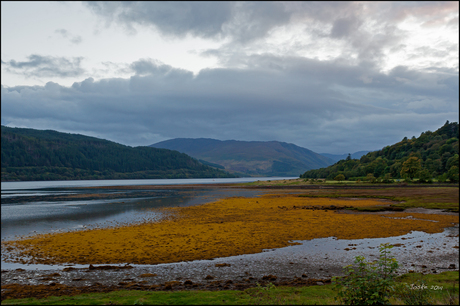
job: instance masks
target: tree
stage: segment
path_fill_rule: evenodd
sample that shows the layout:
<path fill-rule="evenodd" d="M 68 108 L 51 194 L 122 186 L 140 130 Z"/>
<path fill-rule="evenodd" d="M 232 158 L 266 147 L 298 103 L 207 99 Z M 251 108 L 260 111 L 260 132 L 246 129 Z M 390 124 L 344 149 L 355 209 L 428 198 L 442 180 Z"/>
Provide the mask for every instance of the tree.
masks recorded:
<path fill-rule="evenodd" d="M 373 183 L 377 180 L 376 179 L 372 173 L 368 173 L 370 174 L 367 174 L 366 178 L 367 180 L 368 181 L 372 183 Z"/>
<path fill-rule="evenodd" d="M 431 183 L 432 181 L 432 179 L 430 173 L 427 169 L 423 169 L 419 171 L 417 175 L 418 175 L 419 181 L 421 183 L 427 183 L 427 182 Z"/>
<path fill-rule="evenodd" d="M 420 170 L 421 166 L 420 160 L 418 157 L 412 156 L 407 159 L 402 165 L 402 167 L 400 173 L 402 177 L 404 177 L 406 173 L 408 175 L 410 179 L 413 179 L 418 171 Z"/>
<path fill-rule="evenodd" d="M 456 166 L 452 166 L 447 173 L 447 177 L 451 183 L 455 183 L 459 182 L 459 168 Z"/>
<path fill-rule="evenodd" d="M 334 180 L 339 181 L 339 182 L 343 180 L 345 180 L 345 176 L 342 174 L 338 174 L 335 178 L 334 176 Z"/>
<path fill-rule="evenodd" d="M 392 182 L 391 175 L 390 173 L 386 173 L 383 178 L 382 181 L 384 183 L 390 183 Z"/>

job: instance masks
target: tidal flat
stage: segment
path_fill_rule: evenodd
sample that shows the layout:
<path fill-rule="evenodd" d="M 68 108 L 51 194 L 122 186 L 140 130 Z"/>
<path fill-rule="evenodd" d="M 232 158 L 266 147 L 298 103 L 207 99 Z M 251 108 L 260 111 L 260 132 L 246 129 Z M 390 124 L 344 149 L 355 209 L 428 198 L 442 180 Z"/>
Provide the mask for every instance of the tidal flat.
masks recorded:
<path fill-rule="evenodd" d="M 376 256 L 379 244 L 388 242 L 394 245 L 392 252 L 401 264 L 400 272 L 421 271 L 432 273 L 448 270 L 458 270 L 458 213 L 444 212 L 420 208 L 401 211 L 357 212 L 350 210 L 391 206 L 394 202 L 377 198 L 307 197 L 300 195 L 298 190 L 271 190 L 271 194 L 265 194 L 255 197 L 231 197 L 196 206 L 160 208 L 162 214 L 168 216 L 160 221 L 148 220 L 133 225 L 40 235 L 19 240 L 2 242 L 2 255 L 7 261 L 49 265 L 59 264 L 61 268 L 57 270 L 10 270 L 2 271 L 2 285 L 39 286 L 57 284 L 75 287 L 101 286 L 105 288 L 112 286 L 158 290 L 203 288 L 220 290 L 243 288 L 266 282 L 293 285 L 327 283 L 332 276 L 341 274 L 342 267 L 353 262 L 354 256 L 363 255 L 371 259 Z M 400 190 L 400 194 L 415 193 L 410 188 Z M 453 198 L 458 197 L 458 188 L 452 188 Z M 436 194 L 436 188 L 431 187 L 431 193 Z"/>

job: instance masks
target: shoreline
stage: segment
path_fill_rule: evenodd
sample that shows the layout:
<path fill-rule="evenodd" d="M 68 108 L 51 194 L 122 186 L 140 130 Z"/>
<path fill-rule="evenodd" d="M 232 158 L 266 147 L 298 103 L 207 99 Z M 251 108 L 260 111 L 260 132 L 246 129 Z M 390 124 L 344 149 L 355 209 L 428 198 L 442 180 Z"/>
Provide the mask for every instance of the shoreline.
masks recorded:
<path fill-rule="evenodd" d="M 340 275 L 342 267 L 353 262 L 354 256 L 365 254 L 368 259 L 378 255 L 377 242 L 382 243 L 388 241 L 396 245 L 392 250 L 402 267 L 401 273 L 411 272 L 436 273 L 444 271 L 458 271 L 458 220 L 455 226 L 430 234 L 413 230 L 403 235 L 380 238 L 347 239 L 315 238 L 304 241 L 292 240 L 299 245 L 265 249 L 258 253 L 208 259 L 149 265 L 137 265 L 127 262 L 132 268 L 122 269 L 123 264 L 93 264 L 77 269 L 70 265 L 66 268 L 56 268 L 33 270 L 12 269 L 2 270 L 2 299 L 5 292 L 21 291 L 28 286 L 44 286 L 50 290 L 55 286 L 68 286 L 81 291 L 96 289 L 100 291 L 122 289 L 159 290 L 192 290 L 196 289 L 217 290 L 243 289 L 270 282 L 276 285 L 314 285 L 318 282 L 327 283 L 332 276 Z M 390 214 L 400 219 L 407 219 L 407 213 L 417 214 L 410 220 L 416 222 L 417 216 L 424 216 L 428 221 L 437 215 L 438 221 L 422 223 L 434 224 L 440 221 L 441 215 L 451 215 L 458 216 L 458 213 L 442 213 L 438 210 L 426 210 L 420 208 L 407 210 L 403 216 L 400 212 L 346 212 L 357 216 Z M 276 191 L 280 198 L 290 198 L 302 188 L 294 188 L 290 187 Z M 200 189 L 209 187 L 228 188 L 228 184 L 210 184 L 210 186 L 198 185 Z M 250 186 L 248 189 L 280 189 L 275 187 L 264 188 Z M 152 187 L 144 186 L 134 186 L 141 190 Z M 306 210 L 293 210 L 295 215 Z M 134 189 L 130 186 L 121 186 L 121 188 Z M 107 188 L 120 188 L 120 186 L 108 186 Z M 166 185 L 156 186 L 165 190 Z M 245 200 L 261 200 L 255 197 Z M 306 202 L 316 198 L 304 198 Z M 237 188 L 246 189 L 245 187 L 232 185 Z M 3 286 L 11 288 L 4 292 Z M 185 187 L 175 185 L 175 189 Z M 277 210 L 278 215 L 285 210 Z M 334 211 L 341 214 L 346 211 Z M 338 199 L 330 199 L 335 203 Z"/>
<path fill-rule="evenodd" d="M 413 232 L 397 237 L 348 240 L 334 239 L 333 237 L 316 239 L 305 241 L 301 244 L 278 249 L 265 250 L 261 253 L 176 263 L 152 265 L 93 265 L 78 269 L 70 267 L 61 269 L 39 270 L 2 270 L 2 296 L 6 293 L 13 295 L 26 288 L 40 288 L 44 286 L 52 290 L 57 285 L 71 288 L 78 292 L 102 292 L 120 289 L 159 290 L 240 290 L 270 283 L 277 285 L 298 286 L 325 284 L 330 283 L 331 277 L 342 275 L 342 267 L 353 262 L 354 256 L 363 255 L 368 259 L 378 258 L 378 247 L 380 243 L 390 242 L 395 245 L 405 245 L 392 248 L 391 252 L 400 263 L 399 274 L 414 272 L 431 273 L 439 273 L 445 271 L 458 271 L 459 262 L 458 249 L 451 248 L 458 244 L 458 226 L 446 229 L 443 233 L 429 234 L 421 232 Z M 443 245 L 445 251 L 438 252 Z M 349 248 L 349 252 L 343 250 Z"/>

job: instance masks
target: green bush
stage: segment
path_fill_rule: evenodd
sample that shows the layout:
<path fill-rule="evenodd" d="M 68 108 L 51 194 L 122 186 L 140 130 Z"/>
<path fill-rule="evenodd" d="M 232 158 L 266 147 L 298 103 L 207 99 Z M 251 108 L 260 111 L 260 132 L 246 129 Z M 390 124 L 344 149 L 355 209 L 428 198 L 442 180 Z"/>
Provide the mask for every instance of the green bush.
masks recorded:
<path fill-rule="evenodd" d="M 373 305 L 378 304 L 382 305 L 389 304 L 389 298 L 395 290 L 395 283 L 396 271 L 399 266 L 398 262 L 394 257 L 389 255 L 390 253 L 389 249 L 393 247 L 387 243 L 380 245 L 379 250 L 380 255 L 378 260 L 373 262 L 367 262 L 363 256 L 355 257 L 356 268 L 351 265 L 344 267 L 345 276 L 341 277 L 333 277 L 334 288 L 338 291 L 336 299 L 345 305 Z"/>

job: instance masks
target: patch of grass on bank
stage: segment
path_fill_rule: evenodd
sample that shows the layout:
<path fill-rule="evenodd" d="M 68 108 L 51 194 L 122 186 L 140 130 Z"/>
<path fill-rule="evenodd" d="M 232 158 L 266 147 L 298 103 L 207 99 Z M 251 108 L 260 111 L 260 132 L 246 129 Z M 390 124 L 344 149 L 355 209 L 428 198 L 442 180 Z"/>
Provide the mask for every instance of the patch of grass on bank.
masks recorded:
<path fill-rule="evenodd" d="M 301 287 L 263 287 L 246 289 L 245 291 L 228 290 L 222 291 L 205 291 L 199 290 L 195 291 L 155 292 L 132 290 L 123 290 L 106 293 L 95 293 L 72 296 L 50 297 L 42 299 L 29 298 L 25 299 L 9 300 L 4 300 L 1 305 L 110 305 L 217 305 L 285 305 L 308 304 L 334 304 L 333 296 L 335 295 L 330 285 L 323 286 Z"/>
<path fill-rule="evenodd" d="M 342 189 L 321 190 L 308 193 L 298 196 L 305 197 L 311 197 L 318 198 L 322 197 L 333 198 L 347 197 L 358 198 L 375 198 L 392 200 L 400 203 L 391 204 L 392 207 L 408 208 L 419 207 L 430 209 L 441 209 L 454 212 L 459 212 L 459 187 L 406 187 L 402 188 L 398 187 L 392 188 L 358 189 Z"/>
<path fill-rule="evenodd" d="M 299 305 L 303 304 L 310 305 L 318 304 L 329 305 L 337 304 L 334 299 L 336 295 L 332 285 L 301 287 L 278 287 L 270 285 L 256 287 L 240 291 L 233 290 L 223 291 L 204 291 L 200 290 L 194 291 L 156 292 L 132 290 L 123 290 L 106 293 L 96 293 L 71 296 L 51 297 L 40 299 L 33 298 L 4 300 L 1 305 L 125 305 L 212 305 L 255 305 L 259 304 L 266 305 Z M 459 271 L 449 271 L 444 273 L 423 275 L 419 273 L 411 273 L 403 275 L 397 278 L 397 282 L 404 282 L 408 284 L 415 284 L 420 280 L 425 281 L 426 289 L 419 289 L 428 291 L 433 304 L 447 305 L 451 302 L 458 305 L 459 285 Z M 390 303 L 402 305 L 402 301 L 397 298 L 391 298 Z"/>

